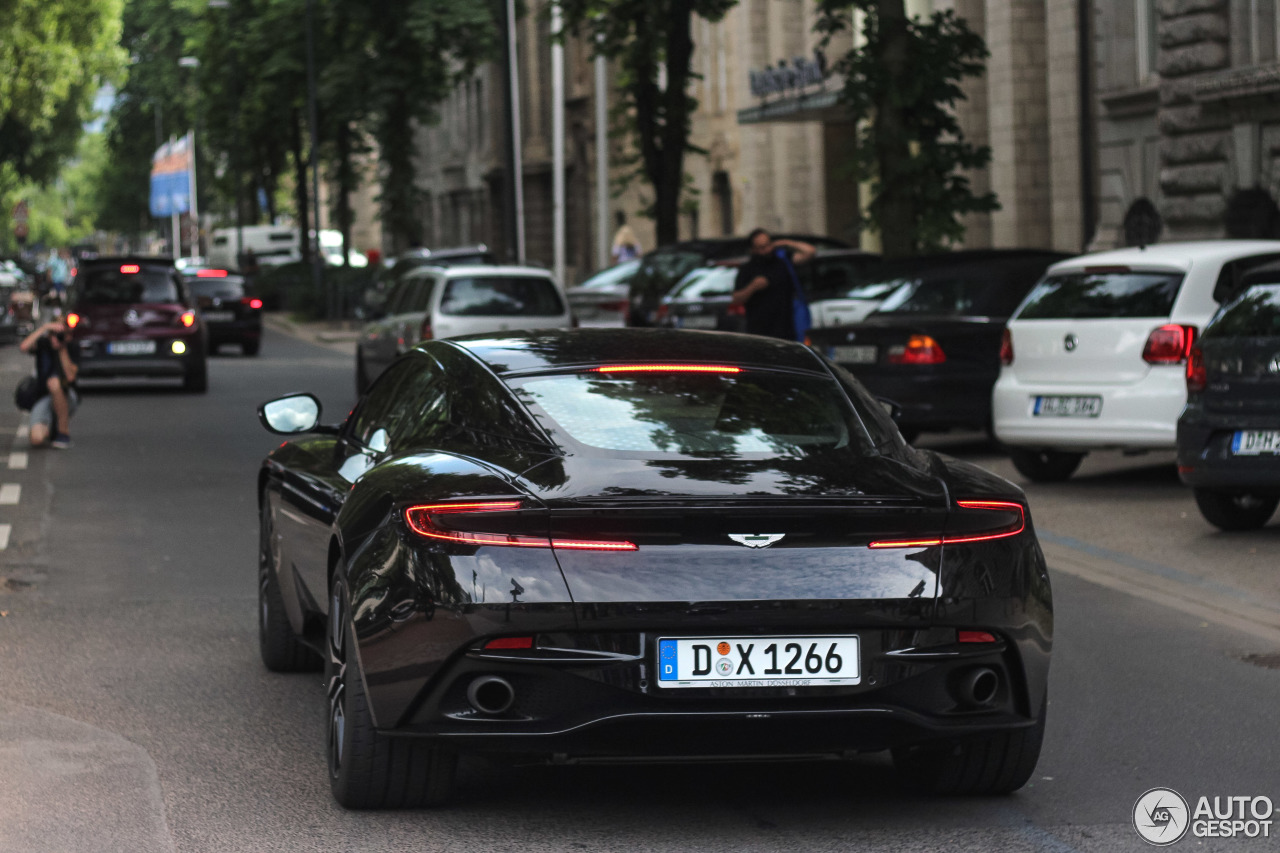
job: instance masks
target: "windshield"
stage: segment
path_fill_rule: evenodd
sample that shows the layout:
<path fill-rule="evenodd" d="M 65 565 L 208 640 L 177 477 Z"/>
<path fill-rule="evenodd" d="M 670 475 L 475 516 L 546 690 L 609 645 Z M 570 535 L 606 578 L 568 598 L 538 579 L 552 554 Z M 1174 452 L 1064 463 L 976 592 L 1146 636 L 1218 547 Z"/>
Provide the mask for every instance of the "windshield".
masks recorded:
<path fill-rule="evenodd" d="M 672 299 L 702 299 L 710 297 L 726 297 L 732 294 L 738 269 L 730 267 L 712 267 L 694 270 L 683 278 L 667 296 Z"/>
<path fill-rule="evenodd" d="M 865 452 L 868 442 L 864 429 L 839 387 L 831 378 L 747 370 L 740 374 L 686 373 L 601 374 L 596 372 L 528 378 L 513 386 L 551 435 L 595 451 L 696 456 L 797 457 L 852 447 Z"/>
<path fill-rule="evenodd" d="M 177 286 L 170 271 L 162 268 L 143 268 L 137 273 L 122 272 L 120 268 L 114 266 L 86 271 L 78 286 L 77 300 L 81 303 L 103 305 L 116 304 L 159 303 L 177 303 L 181 301 Z"/>
<path fill-rule="evenodd" d="M 459 316 L 555 316 L 565 312 L 554 284 L 548 279 L 529 276 L 478 276 L 451 279 L 447 284 L 439 309 L 444 314 Z"/>
<path fill-rule="evenodd" d="M 807 289 L 811 300 L 842 299 L 858 299 L 863 300 L 882 299 L 902 283 L 900 277 L 886 278 L 876 275 L 875 267 L 881 262 L 876 256 L 824 257 L 820 255 L 806 266 L 809 267 Z M 805 275 L 803 266 L 801 274 Z"/>
<path fill-rule="evenodd" d="M 193 297 L 200 299 L 238 299 L 244 296 L 243 278 L 228 276 L 221 278 L 192 278 L 187 280 L 187 286 Z"/>
<path fill-rule="evenodd" d="M 1136 271 L 1086 272 L 1053 275 L 1040 282 L 1027 298 L 1017 315 L 1018 319 L 1158 318 L 1167 317 L 1171 311 L 1184 275 L 1174 272 L 1140 272 Z"/>
<path fill-rule="evenodd" d="M 577 287 L 585 289 L 603 289 L 627 284 L 635 276 L 641 262 L 637 259 L 613 266 L 595 274 Z"/>
<path fill-rule="evenodd" d="M 1208 339 L 1231 337 L 1249 337 L 1280 336 L 1280 284 L 1252 286 L 1239 298 L 1222 309 L 1214 320 L 1204 329 L 1203 338 Z"/>

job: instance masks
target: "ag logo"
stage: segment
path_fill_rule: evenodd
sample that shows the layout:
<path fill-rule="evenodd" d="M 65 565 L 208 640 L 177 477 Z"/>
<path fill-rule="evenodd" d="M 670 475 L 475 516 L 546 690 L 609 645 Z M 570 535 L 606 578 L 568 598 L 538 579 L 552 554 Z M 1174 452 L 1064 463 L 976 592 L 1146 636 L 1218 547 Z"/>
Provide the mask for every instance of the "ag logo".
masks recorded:
<path fill-rule="evenodd" d="M 123 320 L 125 324 L 131 327 L 136 327 L 142 324 L 142 320 L 136 309 L 129 309 L 124 315 Z"/>
<path fill-rule="evenodd" d="M 1153 788 L 1144 793 L 1135 804 L 1132 817 L 1135 828 L 1142 839 L 1155 846 L 1167 846 L 1179 841 L 1186 833 L 1189 826 L 1189 811 L 1186 800 L 1174 790 L 1165 788 Z"/>
<path fill-rule="evenodd" d="M 1073 352 L 1077 348 L 1079 343 L 1078 338 L 1075 334 L 1067 334 L 1064 339 L 1064 347 L 1067 352 Z"/>
<path fill-rule="evenodd" d="M 785 534 L 728 534 L 729 538 L 738 543 L 753 548 L 766 548 L 784 538 Z"/>
<path fill-rule="evenodd" d="M 1276 353 L 1271 360 L 1268 366 L 1268 371 L 1271 373 L 1280 373 L 1280 353 Z"/>

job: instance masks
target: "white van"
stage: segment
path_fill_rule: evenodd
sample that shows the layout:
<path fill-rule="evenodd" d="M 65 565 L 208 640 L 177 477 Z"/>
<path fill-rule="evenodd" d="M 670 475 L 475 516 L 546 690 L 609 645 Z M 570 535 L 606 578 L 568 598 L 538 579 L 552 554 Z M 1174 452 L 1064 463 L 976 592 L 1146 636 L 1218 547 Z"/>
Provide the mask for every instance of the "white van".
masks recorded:
<path fill-rule="evenodd" d="M 302 259 L 298 230 L 291 226 L 252 225 L 238 229 L 234 227 L 214 229 L 207 256 L 209 265 L 216 268 L 239 270 L 239 255 L 251 250 L 260 266 L 274 266 Z M 238 233 L 243 233 L 243 248 L 237 244 Z"/>

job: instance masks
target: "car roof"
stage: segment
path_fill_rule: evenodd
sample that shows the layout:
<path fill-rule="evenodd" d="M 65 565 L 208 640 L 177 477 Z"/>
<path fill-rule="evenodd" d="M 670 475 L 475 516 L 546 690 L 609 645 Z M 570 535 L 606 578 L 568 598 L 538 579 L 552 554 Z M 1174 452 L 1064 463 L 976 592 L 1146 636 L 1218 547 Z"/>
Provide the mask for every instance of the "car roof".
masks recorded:
<path fill-rule="evenodd" d="M 127 255 L 114 255 L 110 256 L 100 256 L 82 260 L 77 267 L 82 270 L 89 267 L 106 266 L 116 264 L 129 263 L 174 266 L 173 258 L 166 256 Z"/>
<path fill-rule="evenodd" d="M 1077 256 L 1054 265 L 1048 272 L 1053 273 L 1077 270 L 1093 266 L 1157 266 L 1187 271 L 1197 262 L 1223 263 L 1259 253 L 1280 252 L 1280 240 L 1208 240 L 1152 244 L 1145 247 L 1132 247 Z"/>
<path fill-rule="evenodd" d="M 578 365 L 657 362 L 662 363 L 719 363 L 811 371 L 822 370 L 821 363 L 811 351 L 797 343 L 761 336 L 668 329 L 627 328 L 586 328 L 573 330 L 549 330 L 475 335 L 434 342 L 463 349 L 487 365 L 496 373 L 537 372 Z"/>

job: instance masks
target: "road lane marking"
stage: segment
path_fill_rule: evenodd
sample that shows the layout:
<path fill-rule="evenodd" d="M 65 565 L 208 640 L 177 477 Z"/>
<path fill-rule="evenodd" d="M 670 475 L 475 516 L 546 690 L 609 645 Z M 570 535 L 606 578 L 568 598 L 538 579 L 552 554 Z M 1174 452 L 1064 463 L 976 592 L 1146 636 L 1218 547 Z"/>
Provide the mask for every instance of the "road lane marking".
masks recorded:
<path fill-rule="evenodd" d="M 21 484 L 5 483 L 0 485 L 0 505 L 15 505 L 19 503 L 21 494 Z"/>
<path fill-rule="evenodd" d="M 6 550 L 9 543 L 12 530 L 12 526 L 8 524 L 0 524 L 0 550 Z"/>
<path fill-rule="evenodd" d="M 29 461 L 29 456 L 27 452 L 21 451 L 14 451 L 9 454 L 8 465 L 10 469 L 18 470 L 27 469 Z"/>

